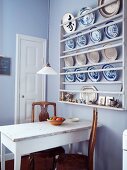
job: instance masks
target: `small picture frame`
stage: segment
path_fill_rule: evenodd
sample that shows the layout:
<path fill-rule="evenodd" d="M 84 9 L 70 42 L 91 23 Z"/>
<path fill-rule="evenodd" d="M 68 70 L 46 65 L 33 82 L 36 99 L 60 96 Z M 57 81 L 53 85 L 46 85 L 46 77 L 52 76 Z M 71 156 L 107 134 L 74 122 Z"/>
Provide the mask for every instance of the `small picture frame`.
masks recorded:
<path fill-rule="evenodd" d="M 105 96 L 99 96 L 98 104 L 101 105 L 105 105 L 105 98 L 106 100 Z"/>
<path fill-rule="evenodd" d="M 111 101 L 109 101 L 114 99 L 114 97 L 111 97 L 107 96 L 106 99 L 106 106 L 111 106 Z"/>

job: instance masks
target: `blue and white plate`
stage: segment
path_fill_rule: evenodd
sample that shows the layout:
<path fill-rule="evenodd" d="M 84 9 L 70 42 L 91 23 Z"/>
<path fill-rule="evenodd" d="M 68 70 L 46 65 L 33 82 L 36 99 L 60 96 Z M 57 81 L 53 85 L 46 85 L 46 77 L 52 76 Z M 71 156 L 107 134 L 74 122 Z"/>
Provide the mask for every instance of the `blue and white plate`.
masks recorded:
<path fill-rule="evenodd" d="M 119 34 L 119 29 L 117 24 L 113 24 L 112 25 L 105 27 L 105 30 L 104 28 L 106 36 L 111 39 L 117 37 Z M 112 22 L 113 23 L 113 21 L 110 21 L 105 24 L 108 24 Z"/>
<path fill-rule="evenodd" d="M 102 39 L 102 35 L 101 30 L 95 30 L 90 33 L 90 38 L 92 42 L 97 43 L 95 42 L 100 42 Z M 91 29 L 93 29 L 97 28 L 95 27 L 93 28 Z"/>
<path fill-rule="evenodd" d="M 91 81 L 95 82 L 100 81 L 101 77 L 101 76 L 100 72 L 95 72 L 97 71 L 93 72 L 88 72 L 88 75 L 91 80 Z M 87 70 L 89 71 L 92 70 L 96 70 L 96 68 L 92 66 L 90 68 L 89 66 Z"/>
<path fill-rule="evenodd" d="M 95 13 L 91 13 L 87 14 L 85 14 L 93 9 L 90 7 L 85 7 L 79 10 L 81 11 L 78 12 L 78 16 L 85 15 L 81 17 L 78 19 L 78 21 L 79 25 L 84 26 L 88 26 L 94 23 L 95 21 Z"/>
<path fill-rule="evenodd" d="M 71 82 L 75 82 L 75 74 L 66 74 L 65 77 L 67 81 Z M 72 70 L 66 70 L 66 73 L 72 72 Z"/>
<path fill-rule="evenodd" d="M 87 44 L 87 40 L 86 35 L 81 35 L 77 37 L 76 42 L 79 47 L 85 46 Z"/>
<path fill-rule="evenodd" d="M 74 75 L 76 75 L 76 79 L 80 82 L 82 82 L 86 81 L 86 73 L 77 73 Z M 79 68 L 75 69 L 76 72 L 79 71 L 83 71 Z"/>
<path fill-rule="evenodd" d="M 118 71 L 114 70 L 106 70 L 108 71 L 103 71 L 103 75 L 106 80 L 110 81 L 114 81 L 118 79 Z M 106 64 L 101 68 L 104 69 L 115 68 L 110 64 Z"/>
<path fill-rule="evenodd" d="M 66 50 L 69 49 L 70 50 L 75 48 L 75 43 L 74 39 L 70 39 L 66 41 L 65 44 Z"/>

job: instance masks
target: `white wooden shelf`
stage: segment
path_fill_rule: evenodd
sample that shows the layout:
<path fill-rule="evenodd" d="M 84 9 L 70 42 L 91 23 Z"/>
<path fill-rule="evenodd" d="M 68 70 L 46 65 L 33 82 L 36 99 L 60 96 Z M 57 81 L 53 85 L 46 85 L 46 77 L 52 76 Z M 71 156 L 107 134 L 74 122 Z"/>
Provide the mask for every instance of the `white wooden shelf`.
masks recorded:
<path fill-rule="evenodd" d="M 121 111 L 126 110 L 124 108 L 120 108 L 107 106 L 98 105 L 96 104 L 97 105 L 93 104 L 88 104 L 76 103 L 64 101 L 58 101 L 61 103 L 74 105 L 83 106 L 92 107 L 104 109 L 117 110 Z"/>
<path fill-rule="evenodd" d="M 109 39 L 98 42 L 99 43 L 89 44 L 87 45 L 82 47 L 71 49 L 73 50 L 67 50 L 63 51 L 63 53 L 76 52 L 79 50 L 84 49 L 86 49 L 92 47 L 97 47 L 95 46 L 106 44 L 120 40 L 122 40 L 122 38 L 124 37 L 121 36 L 117 37 L 113 39 Z"/>
<path fill-rule="evenodd" d="M 115 70 L 123 70 L 123 67 L 116 67 L 118 68 L 113 67 L 115 68 L 101 69 L 91 70 L 87 70 L 83 71 L 85 70 L 80 71 L 76 71 L 68 72 L 60 73 L 60 75 L 64 75 L 73 74 L 83 73 L 96 72 L 110 71 Z"/>
<path fill-rule="evenodd" d="M 104 65 L 105 63 L 105 62 L 101 62 L 97 63 L 89 64 L 79 66 L 79 65 L 68 67 L 62 67 L 63 70 L 69 69 L 82 68 L 93 66 L 97 66 Z M 120 63 L 124 62 L 121 60 L 116 60 L 114 61 L 106 62 L 106 63 L 107 64 L 111 64 Z"/>
<path fill-rule="evenodd" d="M 113 84 L 111 85 L 116 84 L 122 84 L 122 81 L 111 81 L 113 82 L 107 81 L 101 81 L 97 82 L 62 82 L 62 84 L 67 85 L 92 85 L 90 84 L 95 85 L 100 85 L 103 84 L 101 85 L 105 84 L 109 85 Z"/>
<path fill-rule="evenodd" d="M 73 39 L 79 36 L 88 34 L 92 32 L 97 30 L 101 30 L 101 29 L 112 25 L 115 24 L 121 23 L 123 20 L 124 19 L 119 19 L 119 20 L 111 22 L 107 24 L 100 26 L 99 26 L 96 28 L 94 28 L 90 30 L 83 32 L 82 30 L 82 33 L 77 34 L 73 36 L 63 39 L 60 41 L 62 43 L 68 40 Z"/>
<path fill-rule="evenodd" d="M 109 46 L 102 46 L 102 47 L 90 50 L 88 50 L 81 52 L 77 52 L 76 55 L 85 54 L 90 53 L 88 52 L 92 52 L 104 50 L 109 48 L 118 47 L 123 45 L 123 41 L 122 43 L 117 43 L 119 44 L 115 43 L 117 44 L 113 44 Z M 60 59 L 66 58 L 69 57 L 75 56 L 75 54 L 68 54 L 70 55 L 65 55 L 60 57 Z"/>
<path fill-rule="evenodd" d="M 63 37 L 66 38 L 66 37 L 74 35 L 84 31 L 90 29 L 94 27 L 98 27 L 97 26 L 108 22 L 109 21 L 114 20 L 118 18 L 123 17 L 123 13 L 122 13 L 115 15 L 109 18 L 103 20 L 99 22 L 92 24 L 92 27 L 91 25 L 81 29 L 77 30 L 76 31 L 69 34 L 64 34 Z"/>
<path fill-rule="evenodd" d="M 112 92 L 114 91 L 94 91 L 93 93 L 100 94 L 98 93 L 105 94 L 112 94 L 119 95 L 117 94 L 121 95 L 125 93 L 122 91 L 123 92 L 118 91 Z M 65 92 L 72 93 L 86 93 L 83 91 L 81 90 L 68 90 L 60 89 L 60 92 Z M 91 93 L 90 91 L 88 92 L 86 92 L 87 93 Z"/>

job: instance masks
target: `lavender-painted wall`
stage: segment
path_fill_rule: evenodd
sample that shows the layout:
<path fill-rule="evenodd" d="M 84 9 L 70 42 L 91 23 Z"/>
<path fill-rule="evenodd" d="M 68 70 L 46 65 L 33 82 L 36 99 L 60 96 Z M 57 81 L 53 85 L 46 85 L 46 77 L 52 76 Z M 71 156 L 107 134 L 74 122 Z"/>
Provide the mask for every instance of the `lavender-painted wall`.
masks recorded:
<path fill-rule="evenodd" d="M 110 110 L 98 109 L 99 115 L 99 120 L 102 124 L 103 125 L 98 131 L 97 137 L 96 154 L 96 170 L 122 170 L 122 134 L 123 130 L 127 128 L 127 111 L 116 111 Z M 59 67 L 60 47 L 59 41 L 60 37 L 60 28 L 59 26 L 61 22 L 61 19 L 65 13 L 70 12 L 74 14 L 76 16 L 78 12 L 82 7 L 87 6 L 96 6 L 97 4 L 97 0 L 50 0 L 51 4 L 50 19 L 50 55 L 49 59 L 52 66 L 58 71 L 59 71 Z M 67 116 L 72 116 L 82 118 L 91 119 L 92 115 L 92 109 L 87 107 L 70 105 L 63 104 L 57 103 L 57 110 L 58 114 L 60 114 L 66 117 Z M 48 77 L 48 100 L 51 101 L 58 101 L 59 80 L 59 76 L 55 76 L 57 77 Z"/>
<path fill-rule="evenodd" d="M 14 104 L 15 82 L 15 68 L 16 46 L 16 34 L 22 34 L 39 37 L 43 38 L 47 38 L 48 14 L 48 1 L 46 0 L 0 0 L 0 52 L 3 56 L 10 57 L 11 59 L 11 74 L 10 76 L 6 76 L 0 75 L 0 125 L 6 124 L 10 124 L 14 123 Z"/>

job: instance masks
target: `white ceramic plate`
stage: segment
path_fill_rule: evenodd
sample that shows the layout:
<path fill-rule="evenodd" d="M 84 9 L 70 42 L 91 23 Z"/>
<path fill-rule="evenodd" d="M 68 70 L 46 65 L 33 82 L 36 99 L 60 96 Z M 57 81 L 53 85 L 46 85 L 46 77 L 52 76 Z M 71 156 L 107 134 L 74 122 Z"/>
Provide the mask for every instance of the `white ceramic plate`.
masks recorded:
<path fill-rule="evenodd" d="M 110 47 L 107 49 L 105 49 L 101 51 L 102 53 L 102 55 L 106 61 L 110 62 L 111 61 L 115 61 L 116 60 L 118 55 L 117 50 L 118 49 L 114 47 L 110 48 Z M 110 45 L 106 45 L 104 46 L 108 46 Z"/>
<path fill-rule="evenodd" d="M 120 0 L 117 0 L 117 1 L 109 5 L 99 9 L 100 12 L 103 17 L 110 17 L 118 13 L 118 12 L 120 8 Z M 110 0 L 99 0 L 98 3 L 99 6 L 105 4 L 106 4 L 112 1 Z"/>
<path fill-rule="evenodd" d="M 95 64 L 93 63 L 98 63 L 100 60 L 100 56 L 98 51 L 93 52 L 87 53 L 87 57 L 90 63 Z"/>
<path fill-rule="evenodd" d="M 72 20 L 74 17 L 71 13 L 67 13 L 63 16 L 62 23 L 64 24 L 63 26 L 64 30 L 68 33 L 74 32 L 76 29 L 76 21 L 75 20 L 71 21 L 70 20 Z M 68 22 L 69 20 L 70 22 L 66 24 L 65 25 L 64 23 Z"/>
<path fill-rule="evenodd" d="M 87 63 L 87 59 L 85 54 L 80 54 L 75 57 L 76 61 L 77 64 L 81 66 L 86 64 Z"/>
<path fill-rule="evenodd" d="M 75 82 L 75 74 L 66 74 L 65 77 L 67 81 L 71 82 Z M 73 70 L 66 70 L 66 73 L 68 73 L 72 71 Z"/>
<path fill-rule="evenodd" d="M 83 16 L 78 19 L 78 21 L 79 25 L 84 26 L 88 26 L 94 23 L 95 21 L 95 13 L 91 13 L 86 15 L 85 14 L 91 10 L 93 9 L 90 7 L 85 7 L 79 10 L 81 11 L 78 12 L 78 16 L 85 15 Z"/>
<path fill-rule="evenodd" d="M 73 57 L 66 57 L 65 59 L 64 57 L 65 66 L 68 67 L 74 66 L 74 61 Z"/>
<path fill-rule="evenodd" d="M 80 90 L 85 92 L 81 92 L 80 95 L 80 99 L 82 99 L 86 101 L 86 103 L 91 102 L 89 101 L 93 102 L 96 102 L 98 98 L 98 97 L 97 93 L 93 93 L 98 90 L 93 86 L 84 86 L 81 88 L 82 89 Z"/>

